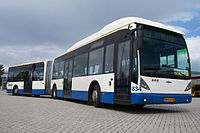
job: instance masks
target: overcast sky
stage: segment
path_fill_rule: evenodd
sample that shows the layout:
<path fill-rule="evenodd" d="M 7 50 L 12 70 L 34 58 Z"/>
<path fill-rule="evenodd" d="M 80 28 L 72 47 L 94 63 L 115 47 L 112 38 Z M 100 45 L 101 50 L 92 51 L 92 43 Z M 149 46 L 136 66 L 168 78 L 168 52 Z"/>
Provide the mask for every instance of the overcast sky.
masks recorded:
<path fill-rule="evenodd" d="M 51 59 L 63 53 L 72 45 L 78 41 L 96 32 L 106 25 L 120 18 L 132 16 L 140 17 L 174 26 L 180 30 L 185 32 L 185 37 L 189 47 L 192 64 L 192 69 L 196 71 L 200 71 L 200 53 L 198 49 L 200 48 L 200 0 L 132 0 L 78 0 L 0 0 L 0 64 L 3 64 L 6 68 L 11 65 L 21 64 L 23 63 Z"/>

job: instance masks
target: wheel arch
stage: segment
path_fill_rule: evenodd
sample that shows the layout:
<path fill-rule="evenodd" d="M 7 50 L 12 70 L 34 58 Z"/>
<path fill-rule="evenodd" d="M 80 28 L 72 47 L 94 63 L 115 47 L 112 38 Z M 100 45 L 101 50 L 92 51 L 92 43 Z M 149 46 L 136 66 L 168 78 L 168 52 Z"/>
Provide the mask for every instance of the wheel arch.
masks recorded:
<path fill-rule="evenodd" d="M 57 95 L 57 86 L 55 82 L 52 87 L 51 93 L 51 97 L 54 98 L 56 98 Z M 54 90 L 56 94 L 55 93 L 56 96 L 54 97 L 54 96 L 53 92 L 54 94 Z"/>
<path fill-rule="evenodd" d="M 13 87 L 13 91 L 15 89 L 19 89 L 17 84 L 16 83 Z"/>
<path fill-rule="evenodd" d="M 88 101 L 91 105 L 92 99 L 91 101 L 92 97 L 92 94 L 94 86 L 96 85 L 100 86 L 99 87 L 101 93 L 101 87 L 98 81 L 97 80 L 93 80 L 90 84 L 89 86 L 88 93 Z"/>
<path fill-rule="evenodd" d="M 16 83 L 13 87 L 13 92 L 12 92 L 14 96 L 14 93 L 15 89 L 18 89 L 17 94 L 19 90 L 19 88 L 17 84 Z"/>
<path fill-rule="evenodd" d="M 57 84 L 55 82 L 52 87 L 52 92 L 51 90 L 52 94 L 55 88 L 56 90 L 56 94 L 57 92 Z"/>
<path fill-rule="evenodd" d="M 57 90 L 57 86 L 55 82 L 52 87 L 52 92 L 54 88 L 55 89 L 56 88 Z"/>

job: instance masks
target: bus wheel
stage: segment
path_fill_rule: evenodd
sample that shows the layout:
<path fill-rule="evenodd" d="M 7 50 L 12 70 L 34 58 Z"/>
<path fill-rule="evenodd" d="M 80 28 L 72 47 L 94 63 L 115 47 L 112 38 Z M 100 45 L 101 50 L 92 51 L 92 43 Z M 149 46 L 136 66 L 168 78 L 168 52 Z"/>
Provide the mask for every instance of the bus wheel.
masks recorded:
<path fill-rule="evenodd" d="M 54 87 L 52 93 L 52 98 L 56 99 L 57 98 L 56 87 Z"/>
<path fill-rule="evenodd" d="M 140 109 L 144 108 L 145 104 L 139 104 L 134 106 L 137 108 Z"/>
<path fill-rule="evenodd" d="M 95 107 L 100 107 L 101 106 L 100 97 L 100 93 L 101 95 L 100 89 L 98 85 L 95 85 L 92 93 L 92 101 Z"/>
<path fill-rule="evenodd" d="M 18 87 L 15 86 L 13 89 L 13 95 L 18 95 Z"/>

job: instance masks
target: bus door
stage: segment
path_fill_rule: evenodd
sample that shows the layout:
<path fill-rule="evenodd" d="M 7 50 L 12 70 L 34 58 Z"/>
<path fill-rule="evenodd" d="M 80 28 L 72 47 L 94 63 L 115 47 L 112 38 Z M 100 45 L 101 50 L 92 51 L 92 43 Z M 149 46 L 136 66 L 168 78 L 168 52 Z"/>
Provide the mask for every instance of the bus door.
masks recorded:
<path fill-rule="evenodd" d="M 64 81 L 63 88 L 63 96 L 71 96 L 71 92 L 72 82 L 72 72 L 73 64 L 73 60 L 72 59 L 68 61 L 65 61 L 65 65 L 64 76 L 64 80 L 63 83 Z"/>
<path fill-rule="evenodd" d="M 115 62 L 116 66 L 115 75 L 115 91 L 114 102 L 120 104 L 129 104 L 131 103 L 131 99 L 130 92 L 131 94 L 130 87 L 130 53 L 130 40 L 126 40 L 126 41 L 121 42 L 117 44 L 116 51 L 115 49 L 116 53 L 115 54 L 117 58 Z"/>
<path fill-rule="evenodd" d="M 30 67 L 28 69 L 27 67 L 24 71 L 24 94 L 27 93 L 32 93 L 32 71 Z"/>

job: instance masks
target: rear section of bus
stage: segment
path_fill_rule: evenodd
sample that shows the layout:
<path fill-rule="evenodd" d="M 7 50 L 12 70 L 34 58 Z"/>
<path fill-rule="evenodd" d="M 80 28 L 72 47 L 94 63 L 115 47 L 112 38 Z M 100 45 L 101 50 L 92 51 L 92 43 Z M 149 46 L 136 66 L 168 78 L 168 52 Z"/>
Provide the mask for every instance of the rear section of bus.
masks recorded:
<path fill-rule="evenodd" d="M 8 73 L 7 92 L 7 93 L 11 93 L 15 95 L 21 94 L 34 95 L 41 95 L 50 94 L 51 75 L 51 70 L 52 62 L 50 61 L 42 61 L 38 62 L 28 63 L 25 64 L 14 66 L 9 67 Z"/>

